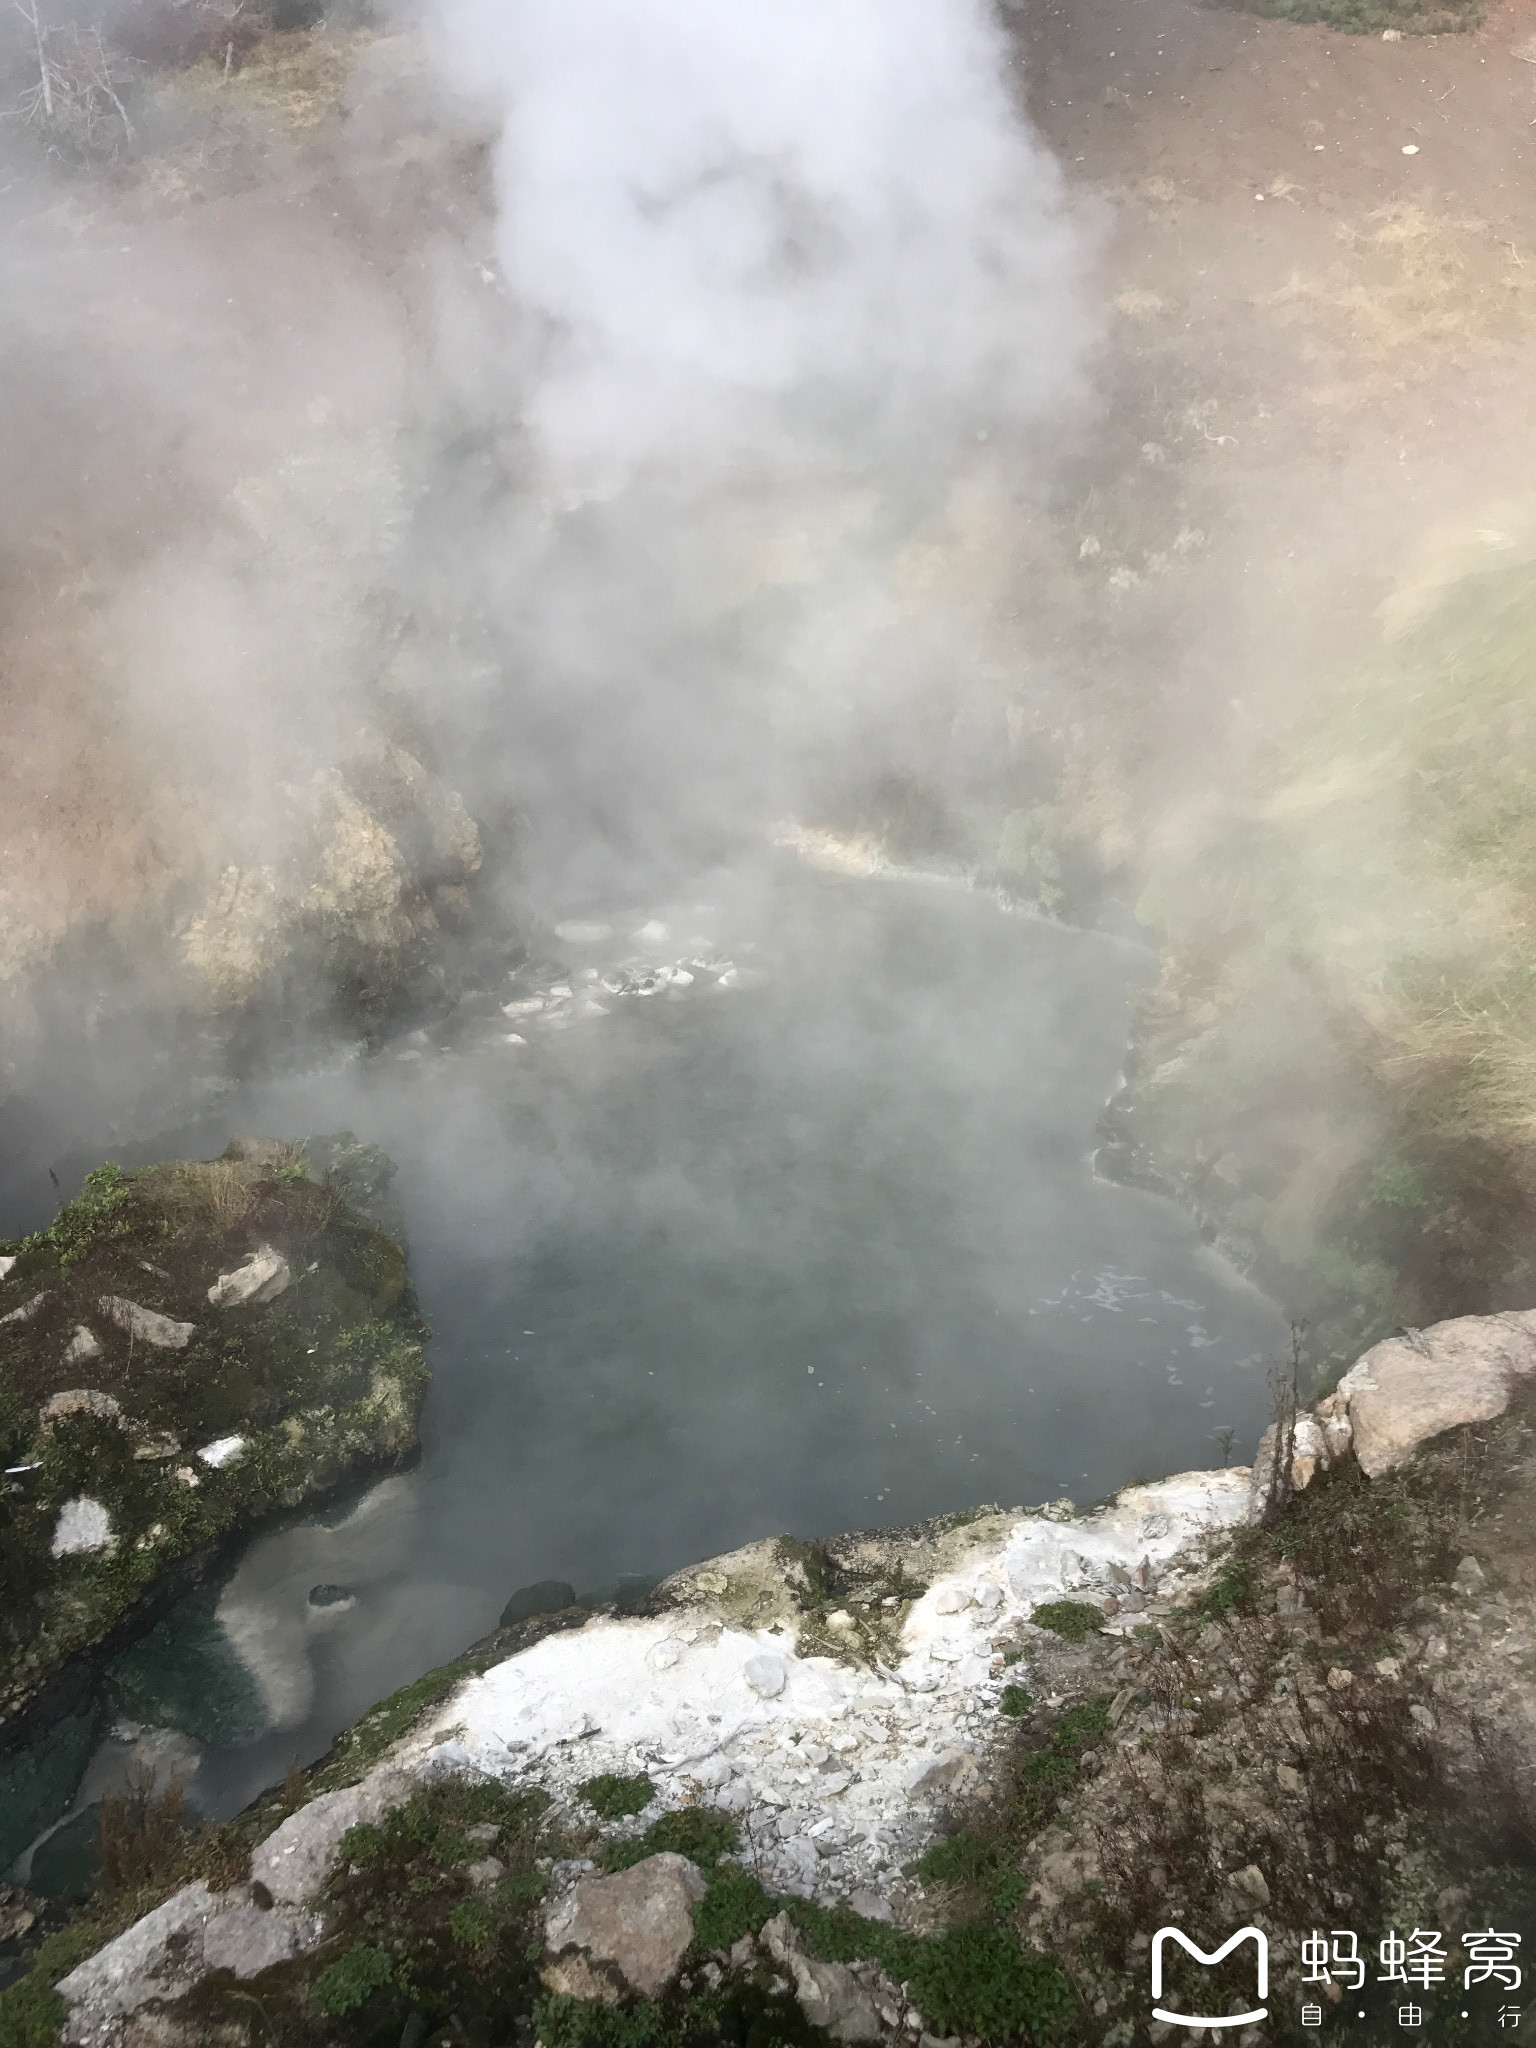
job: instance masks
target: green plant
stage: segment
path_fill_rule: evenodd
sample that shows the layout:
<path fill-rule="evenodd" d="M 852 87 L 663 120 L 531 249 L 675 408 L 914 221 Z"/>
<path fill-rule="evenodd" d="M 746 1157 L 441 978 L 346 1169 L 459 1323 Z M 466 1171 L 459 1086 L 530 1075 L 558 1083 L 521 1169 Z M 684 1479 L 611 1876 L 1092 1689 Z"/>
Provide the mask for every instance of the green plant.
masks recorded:
<path fill-rule="evenodd" d="M 1021 1717 L 1029 1712 L 1033 1704 L 1033 1697 L 1026 1688 L 1012 1684 L 1004 1687 L 999 1703 L 999 1710 L 1005 1716 L 1015 1718 Z"/>
<path fill-rule="evenodd" d="M 992 1915 L 1002 1917 L 1015 1910 L 1026 1894 L 1027 1884 L 1006 1840 L 965 1830 L 930 1847 L 910 1868 L 925 1884 L 941 1885 L 971 1896 Z"/>
<path fill-rule="evenodd" d="M 494 1930 L 494 1922 L 486 1907 L 476 1899 L 461 1900 L 448 1913 L 448 1927 L 455 1941 L 466 1947 L 479 1947 L 489 1940 Z"/>
<path fill-rule="evenodd" d="M 1250 1613 L 1256 1604 L 1259 1587 L 1252 1560 L 1246 1554 L 1235 1551 L 1223 1559 L 1211 1581 L 1190 1603 L 1191 1612 L 1206 1619 L 1218 1620 L 1234 1611 Z"/>
<path fill-rule="evenodd" d="M 547 2048 L 650 2048 L 664 2038 L 666 2030 L 660 2007 L 644 1999 L 628 2007 L 613 2007 L 596 2000 L 580 2000 L 560 1994 L 541 1997 L 534 2004 L 533 2019 L 537 2039 Z"/>
<path fill-rule="evenodd" d="M 25 1241 L 24 1252 L 44 1247 L 52 1251 L 60 1268 L 66 1272 L 96 1244 L 128 1236 L 133 1224 L 127 1214 L 132 1194 L 131 1181 L 119 1166 L 109 1163 L 87 1174 L 79 1197 L 59 1210 L 52 1224 Z"/>
<path fill-rule="evenodd" d="M 626 1776 L 604 1773 L 587 1780 L 578 1786 L 578 1796 L 602 1819 L 611 1821 L 635 1815 L 642 1811 L 655 1798 L 655 1787 L 647 1775 Z"/>
<path fill-rule="evenodd" d="M 58 2048 L 61 2024 L 67 2013 L 67 2004 L 42 1972 L 35 1971 L 0 1992 L 0 2048 Z"/>
<path fill-rule="evenodd" d="M 1099 1608 L 1083 1602 L 1064 1600 L 1037 1605 L 1030 1617 L 1033 1623 L 1054 1633 L 1071 1643 L 1080 1644 L 1102 1628 L 1104 1616 Z"/>
<path fill-rule="evenodd" d="M 981 2038 L 994 2042 L 1041 2041 L 1063 2031 L 1076 2010 L 1070 1984 L 1055 1957 L 1024 1950 L 1002 1929 L 969 1924 L 955 1927 L 924 1943 L 910 1978 L 911 1990 L 930 2032 Z"/>
<path fill-rule="evenodd" d="M 626 1869 L 658 1852 L 679 1853 L 708 1870 L 722 1854 L 736 1847 L 739 1830 L 727 1816 L 703 1807 L 690 1807 L 663 1815 L 638 1837 L 604 1844 L 597 1860 L 610 1872 Z"/>
<path fill-rule="evenodd" d="M 330 1965 L 317 1976 L 312 1987 L 313 2000 L 320 2010 L 334 2017 L 341 2017 L 363 2005 L 374 1992 L 390 1981 L 394 1968 L 389 1956 L 379 1949 L 360 1943 L 354 1945 L 336 1962 Z"/>
<path fill-rule="evenodd" d="M 721 1865 L 710 1874 L 706 1896 L 692 1908 L 696 1937 L 701 1947 L 711 1951 L 727 1949 L 746 1934 L 755 1934 L 775 1912 L 775 1904 L 754 1876 L 735 1865 Z"/>

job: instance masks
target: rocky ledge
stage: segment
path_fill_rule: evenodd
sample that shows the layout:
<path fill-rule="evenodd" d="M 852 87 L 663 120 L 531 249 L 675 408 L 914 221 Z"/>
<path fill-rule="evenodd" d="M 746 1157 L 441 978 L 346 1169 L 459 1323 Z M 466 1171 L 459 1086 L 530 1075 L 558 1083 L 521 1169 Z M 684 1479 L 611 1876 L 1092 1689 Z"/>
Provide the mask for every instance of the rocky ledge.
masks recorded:
<path fill-rule="evenodd" d="M 177 2043 L 498 2043 L 533 2030 L 547 2048 L 673 2040 L 1134 2042 L 1168 2038 L 1141 1994 L 1148 1935 L 1172 1915 L 1210 1934 L 1247 1921 L 1270 1931 L 1281 1988 L 1297 1988 L 1299 1937 L 1314 1914 L 1393 1913 L 1452 1942 L 1486 1910 L 1517 1915 L 1500 1854 L 1500 1789 L 1528 1773 L 1534 1735 L 1521 1659 L 1533 1651 L 1529 1588 L 1514 1567 L 1533 1473 L 1522 1388 L 1536 1361 L 1536 1315 L 1459 1320 L 1368 1353 L 1322 1408 L 1280 1420 L 1263 1471 L 1199 1472 L 1128 1490 L 1095 1510 L 993 1511 L 814 1545 L 764 1542 L 675 1575 L 637 1616 L 566 1610 L 505 1630 L 364 1719 L 310 1779 L 183 1851 L 153 1911 L 122 1897 L 43 1947 L 36 1971 L 0 1999 L 79 2048 L 168 2048 Z"/>
<path fill-rule="evenodd" d="M 23 1741 L 52 1722 L 66 1676 L 78 1692 L 94 1658 L 124 1643 L 221 1551 L 269 1515 L 302 1507 L 371 1470 L 400 1462 L 414 1450 L 427 1375 L 403 1247 L 358 1207 L 388 1174 L 383 1157 L 345 1138 L 298 1144 L 236 1138 L 221 1159 L 98 1169 L 45 1229 L 0 1251 L 0 1708 L 0 1741 Z"/>

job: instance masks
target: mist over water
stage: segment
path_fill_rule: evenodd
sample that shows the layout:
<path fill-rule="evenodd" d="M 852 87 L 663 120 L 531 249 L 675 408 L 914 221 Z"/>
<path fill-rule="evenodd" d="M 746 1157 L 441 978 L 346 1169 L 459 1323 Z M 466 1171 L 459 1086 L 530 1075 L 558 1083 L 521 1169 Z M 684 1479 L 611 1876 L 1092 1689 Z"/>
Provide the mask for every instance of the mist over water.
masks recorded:
<path fill-rule="evenodd" d="M 888 1525 L 977 1504 L 1097 1497 L 1132 1478 L 1218 1462 L 1221 1426 L 1249 1453 L 1270 1407 L 1265 1368 L 1285 1346 L 1278 1311 L 1206 1249 L 1172 1204 L 1094 1179 L 1087 1147 L 1123 1052 L 1128 1001 L 1152 968 L 1140 947 L 1003 913 L 989 900 L 946 885 L 836 881 L 787 866 L 750 897 L 664 906 L 732 953 L 743 979 L 625 1003 L 515 1048 L 499 1015 L 480 1011 L 367 1063 L 245 1090 L 178 1143 L 214 1148 L 232 1126 L 296 1132 L 351 1123 L 391 1151 L 421 1304 L 436 1333 L 421 1466 L 381 1484 L 351 1516 L 320 1516 L 253 1544 L 219 1597 L 219 1626 L 256 1679 L 265 1733 L 214 1749 L 198 1778 L 198 1799 L 227 1810 L 324 1744 L 372 1702 L 489 1630 L 514 1587 L 551 1576 L 594 1590 L 627 1573 L 660 1573 L 768 1534 Z M 311 1607 L 316 1584 L 344 1586 L 352 1604 Z"/>

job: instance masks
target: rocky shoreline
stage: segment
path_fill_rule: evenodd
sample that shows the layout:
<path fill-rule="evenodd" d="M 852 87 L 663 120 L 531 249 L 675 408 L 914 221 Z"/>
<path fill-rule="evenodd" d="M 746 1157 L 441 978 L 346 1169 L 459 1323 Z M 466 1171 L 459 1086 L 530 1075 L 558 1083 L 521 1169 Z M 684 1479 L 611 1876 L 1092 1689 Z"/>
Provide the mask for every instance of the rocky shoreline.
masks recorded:
<path fill-rule="evenodd" d="M 1404 1693 L 1416 1659 L 1402 1650 L 1368 1660 L 1382 1617 L 1359 1644 L 1330 1614 L 1347 1589 L 1313 1585 L 1298 1568 L 1313 1512 L 1398 1518 L 1436 1448 L 1482 1428 L 1511 1430 L 1536 1361 L 1536 1314 L 1462 1319 L 1374 1347 L 1317 1409 L 1279 1418 L 1254 1467 L 1177 1476 L 1090 1509 L 985 1510 L 904 1531 L 853 1534 L 818 1545 L 764 1542 L 675 1574 L 637 1615 L 561 1613 L 505 1631 L 368 1718 L 335 1750 L 291 1809 L 268 1802 L 225 1835 L 219 1858 L 93 1950 L 24 1981 L 0 2001 L 49 1995 L 64 2040 L 83 2048 L 255 2040 L 239 1998 L 279 1998 L 293 2041 L 370 2040 L 385 2009 L 421 2013 L 431 1996 L 410 1990 L 410 1912 L 336 1955 L 371 1861 L 405 1840 L 431 1802 L 490 1802 L 456 1848 L 453 1820 L 434 1819 L 450 1919 L 543 1948 L 538 1968 L 506 2011 L 536 2009 L 544 2042 L 620 2039 L 590 2015 L 748 1993 L 797 2005 L 802 2021 L 844 2041 L 921 2036 L 1109 2041 L 1157 2040 L 1126 2010 L 1114 1972 L 1074 1951 L 1090 1918 L 1116 1904 L 1111 1832 L 1078 1826 L 1083 1810 L 1112 1814 L 1118 1773 L 1147 1794 L 1207 1742 L 1230 1789 L 1204 1803 L 1234 1840 L 1217 1892 L 1260 1925 L 1282 1892 L 1281 1849 L 1246 1855 L 1242 1826 L 1264 1829 L 1277 1801 L 1298 1804 L 1290 1833 L 1306 1836 L 1304 1797 L 1318 1747 L 1386 1719 L 1413 1769 L 1428 1768 L 1438 1709 Z M 940 1988 L 936 1948 L 979 1924 L 954 1914 L 980 1869 L 1006 1908 L 986 1936 L 1009 1983 L 1033 1985 L 1036 2020 L 999 2033 Z M 1217 1701 L 1272 1718 L 1286 1752 L 1246 1750 Z M 1495 1655 L 1506 1708 L 1532 1639 L 1507 1618 Z M 1041 1787 L 1023 1854 L 986 1832 L 1019 1806 L 1021 1784 Z M 1438 1685 L 1454 1616 L 1424 1638 L 1423 1668 Z M 1458 1563 L 1454 1599 L 1485 1591 L 1488 1577 L 1473 1555 Z M 406 2040 L 481 2039 L 469 2034 L 405 2020 Z M 336 1970 L 375 1978 L 338 2007 Z M 1075 1991 L 1048 2025 L 1061 1957 Z M 1140 1821 L 1118 1815 L 1128 1848 Z"/>

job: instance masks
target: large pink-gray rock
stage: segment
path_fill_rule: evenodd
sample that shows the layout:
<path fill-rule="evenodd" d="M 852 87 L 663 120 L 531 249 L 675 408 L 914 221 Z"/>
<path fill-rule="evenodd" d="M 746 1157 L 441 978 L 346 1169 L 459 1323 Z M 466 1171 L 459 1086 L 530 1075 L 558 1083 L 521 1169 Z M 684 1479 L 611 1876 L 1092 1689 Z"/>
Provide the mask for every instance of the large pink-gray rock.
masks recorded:
<path fill-rule="evenodd" d="M 1422 1443 L 1451 1428 L 1496 1417 L 1505 1410 L 1515 1383 L 1536 1368 L 1536 1310 L 1447 1320 L 1407 1336 L 1387 1339 L 1367 1351 L 1338 1384 L 1336 1404 L 1348 1414 L 1355 1453 L 1367 1476 L 1375 1478 L 1403 1464 Z"/>
<path fill-rule="evenodd" d="M 594 1985 L 573 1995 L 602 1995 L 595 1984 L 601 1973 L 590 1966 L 610 1965 L 633 1991 L 652 1998 L 672 1979 L 694 1935 L 691 1906 L 704 1896 L 705 1882 L 695 1865 L 680 1855 L 662 1851 L 613 1876 L 583 1880 L 551 1908 L 546 1920 L 546 1942 L 555 1955 L 543 1974 L 551 1989 L 566 1990 L 575 1972 L 585 1985 L 590 1977 Z"/>

